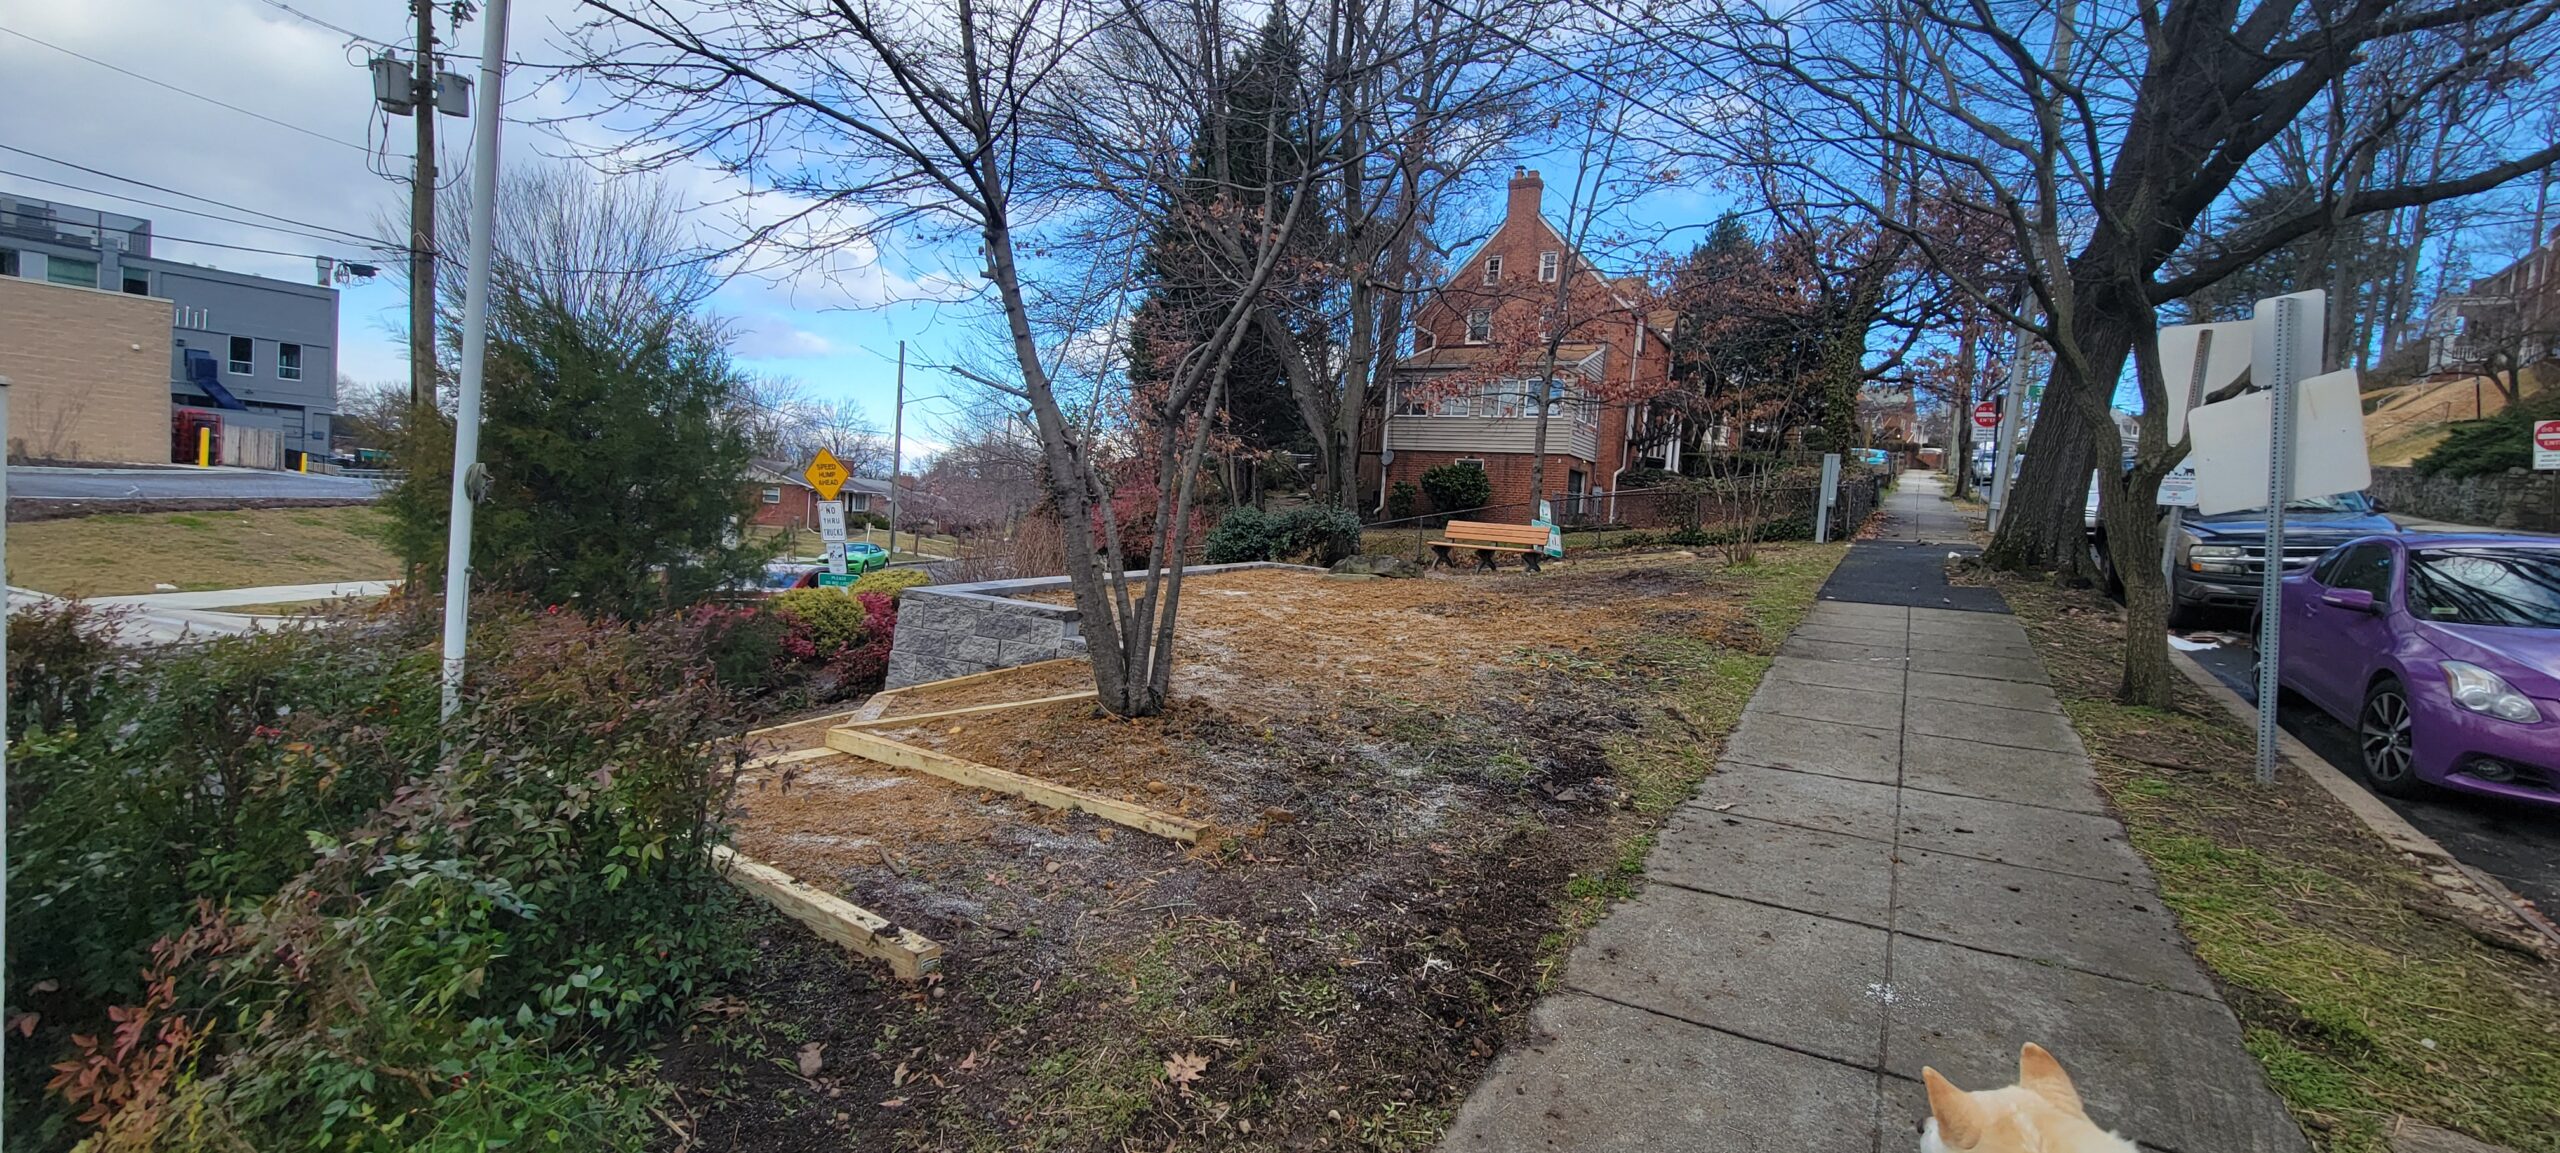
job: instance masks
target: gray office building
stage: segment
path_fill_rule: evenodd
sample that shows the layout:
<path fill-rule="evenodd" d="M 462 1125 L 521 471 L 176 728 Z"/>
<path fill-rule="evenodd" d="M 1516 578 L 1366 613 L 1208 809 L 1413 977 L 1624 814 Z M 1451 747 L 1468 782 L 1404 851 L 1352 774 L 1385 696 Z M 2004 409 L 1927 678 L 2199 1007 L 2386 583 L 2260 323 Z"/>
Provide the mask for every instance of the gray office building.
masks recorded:
<path fill-rule="evenodd" d="M 327 458 L 331 419 L 336 411 L 338 293 L 334 288 L 229 272 L 152 256 L 152 223 L 147 219 L 0 193 L 0 275 L 164 299 L 171 306 L 170 395 L 172 405 L 216 411 L 227 425 L 274 429 L 284 447 Z"/>

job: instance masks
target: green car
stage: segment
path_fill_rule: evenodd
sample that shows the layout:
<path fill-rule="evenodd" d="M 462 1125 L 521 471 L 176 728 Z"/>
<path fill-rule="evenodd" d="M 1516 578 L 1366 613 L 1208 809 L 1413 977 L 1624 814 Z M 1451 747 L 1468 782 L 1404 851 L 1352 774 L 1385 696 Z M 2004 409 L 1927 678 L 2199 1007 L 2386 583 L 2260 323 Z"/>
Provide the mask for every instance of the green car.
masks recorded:
<path fill-rule="evenodd" d="M 848 572 L 857 575 L 885 568 L 890 560 L 890 554 L 879 546 L 866 542 L 854 542 L 846 545 L 846 564 Z"/>

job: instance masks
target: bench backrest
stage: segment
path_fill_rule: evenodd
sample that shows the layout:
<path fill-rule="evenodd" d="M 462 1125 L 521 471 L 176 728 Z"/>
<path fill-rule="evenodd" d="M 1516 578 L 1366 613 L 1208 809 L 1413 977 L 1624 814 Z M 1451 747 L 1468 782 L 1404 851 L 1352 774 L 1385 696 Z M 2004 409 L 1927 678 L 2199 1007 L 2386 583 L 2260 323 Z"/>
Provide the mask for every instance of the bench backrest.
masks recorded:
<path fill-rule="evenodd" d="M 1549 529 L 1529 525 L 1463 521 L 1451 521 L 1444 529 L 1445 539 L 1519 546 L 1543 546 L 1549 541 Z"/>

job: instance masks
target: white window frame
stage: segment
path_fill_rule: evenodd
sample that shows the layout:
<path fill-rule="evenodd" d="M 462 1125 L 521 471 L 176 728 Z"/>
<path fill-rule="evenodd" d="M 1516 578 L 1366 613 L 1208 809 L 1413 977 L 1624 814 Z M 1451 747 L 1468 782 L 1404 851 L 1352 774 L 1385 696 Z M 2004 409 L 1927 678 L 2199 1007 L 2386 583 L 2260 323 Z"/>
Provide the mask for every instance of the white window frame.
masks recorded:
<path fill-rule="evenodd" d="M 847 493 L 846 497 L 849 512 L 860 513 L 867 513 L 869 510 L 870 494 L 864 493 Z"/>
<path fill-rule="evenodd" d="M 1503 265 L 1503 257 L 1499 255 L 1488 255 L 1483 262 L 1481 283 L 1490 286 L 1500 284 Z"/>
<path fill-rule="evenodd" d="M 1490 309 L 1472 309 L 1466 315 L 1466 343 L 1471 344 L 1484 344 L 1490 341 L 1492 318 Z"/>
<path fill-rule="evenodd" d="M 1484 473 L 1489 477 L 1489 471 L 1486 467 L 1486 461 L 1480 457 L 1457 457 L 1452 460 L 1452 465 L 1471 466 Z"/>
<path fill-rule="evenodd" d="M 1431 400 L 1427 397 L 1417 397 L 1409 382 L 1399 381 L 1394 385 L 1395 401 L 1394 415 L 1402 417 L 1417 417 L 1433 415 Z"/>
<path fill-rule="evenodd" d="M 1416 351 L 1427 351 L 1437 348 L 1436 334 L 1430 329 L 1417 326 L 1414 332 L 1414 346 Z"/>
<path fill-rule="evenodd" d="M 302 346 L 296 343 L 280 342 L 277 346 L 277 380 L 303 380 L 303 368 L 301 362 Z M 288 364 L 287 350 L 290 350 L 290 364 Z"/>
<path fill-rule="evenodd" d="M 778 487 L 766 487 L 761 490 L 761 503 L 769 505 L 778 505 L 782 503 L 782 489 Z"/>
<path fill-rule="evenodd" d="M 226 344 L 226 369 L 229 373 L 237 375 L 254 375 L 255 367 L 254 355 L 255 347 L 254 340 L 247 337 L 232 336 L 228 338 Z M 248 342 L 250 355 L 245 359 L 236 358 L 231 355 L 238 351 L 238 345 L 243 342 Z"/>
<path fill-rule="evenodd" d="M 1542 283 L 1552 283 L 1557 279 L 1560 269 L 1560 252 L 1548 251 L 1540 253 L 1537 280 Z"/>

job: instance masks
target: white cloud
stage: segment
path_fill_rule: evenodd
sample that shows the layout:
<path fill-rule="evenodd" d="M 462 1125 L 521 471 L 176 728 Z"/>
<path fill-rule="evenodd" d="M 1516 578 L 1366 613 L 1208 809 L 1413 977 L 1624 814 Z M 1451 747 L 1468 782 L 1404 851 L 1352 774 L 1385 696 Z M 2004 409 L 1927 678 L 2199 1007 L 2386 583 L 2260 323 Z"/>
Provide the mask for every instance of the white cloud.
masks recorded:
<path fill-rule="evenodd" d="M 742 327 L 732 345 L 732 352 L 743 358 L 761 360 L 789 360 L 817 358 L 832 355 L 837 351 L 835 343 L 826 336 L 793 325 L 788 319 L 768 317 Z"/>

